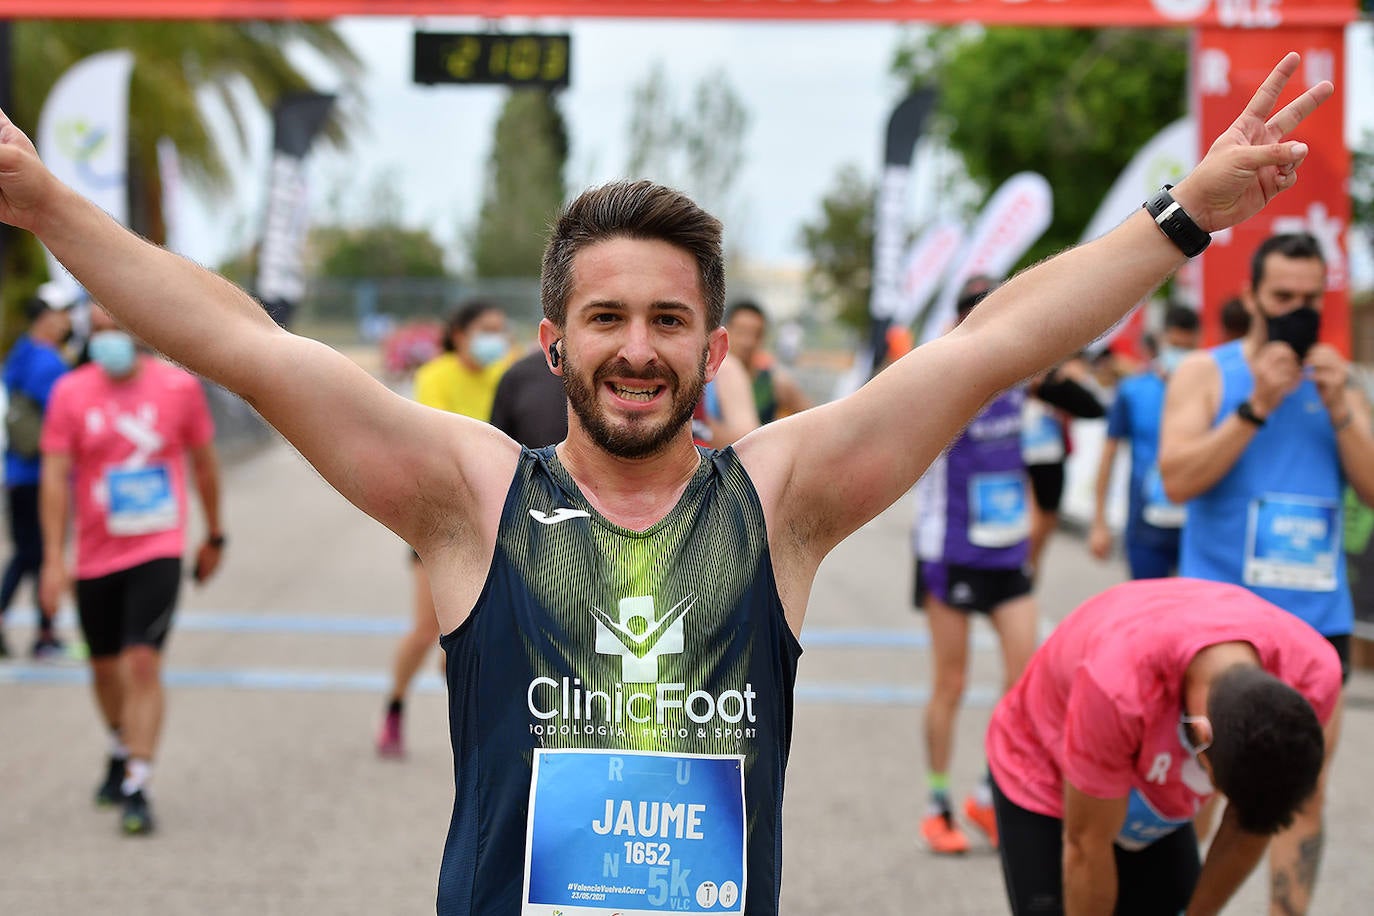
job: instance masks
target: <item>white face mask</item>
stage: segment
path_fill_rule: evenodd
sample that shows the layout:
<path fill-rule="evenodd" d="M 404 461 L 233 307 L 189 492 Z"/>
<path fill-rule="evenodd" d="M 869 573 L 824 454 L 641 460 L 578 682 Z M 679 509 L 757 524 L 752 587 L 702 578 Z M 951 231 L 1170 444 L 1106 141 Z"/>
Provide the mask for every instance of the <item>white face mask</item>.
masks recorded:
<path fill-rule="evenodd" d="M 1161 346 L 1156 362 L 1160 372 L 1166 376 L 1170 376 L 1191 351 L 1184 348 L 1167 345 Z"/>
<path fill-rule="evenodd" d="M 107 330 L 95 333 L 90 337 L 88 350 L 91 360 L 101 366 L 108 375 L 115 377 L 125 377 L 133 370 L 137 356 L 136 346 L 131 336 L 120 330 Z"/>
<path fill-rule="evenodd" d="M 484 367 L 491 365 L 503 358 L 509 350 L 509 344 L 504 334 L 488 332 L 481 332 L 474 335 L 470 347 L 470 352 L 474 360 L 480 365 Z"/>

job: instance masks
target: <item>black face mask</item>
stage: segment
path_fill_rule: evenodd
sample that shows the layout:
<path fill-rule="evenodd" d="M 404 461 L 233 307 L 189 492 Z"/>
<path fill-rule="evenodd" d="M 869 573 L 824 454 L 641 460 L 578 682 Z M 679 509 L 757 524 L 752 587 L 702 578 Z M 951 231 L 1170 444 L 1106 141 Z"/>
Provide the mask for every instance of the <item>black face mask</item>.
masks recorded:
<path fill-rule="evenodd" d="M 1302 306 L 1295 310 L 1279 316 L 1265 316 L 1268 337 L 1269 341 L 1281 341 L 1288 344 L 1296 353 L 1300 361 L 1305 359 L 1308 352 L 1317 341 L 1320 327 L 1321 313 L 1311 306 Z"/>

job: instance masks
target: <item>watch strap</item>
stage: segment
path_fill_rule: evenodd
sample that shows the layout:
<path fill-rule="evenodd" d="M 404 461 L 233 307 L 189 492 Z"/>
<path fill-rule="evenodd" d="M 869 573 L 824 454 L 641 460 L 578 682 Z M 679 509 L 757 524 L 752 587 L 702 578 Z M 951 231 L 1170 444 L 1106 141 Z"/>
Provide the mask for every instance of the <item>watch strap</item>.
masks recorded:
<path fill-rule="evenodd" d="M 1248 400 L 1240 403 L 1236 410 L 1236 415 L 1242 420 L 1256 427 L 1262 427 L 1267 419 L 1256 414 L 1251 404 Z"/>
<path fill-rule="evenodd" d="M 1172 186 L 1166 184 L 1145 202 L 1144 207 L 1163 233 L 1185 256 L 1192 258 L 1203 252 L 1211 242 L 1211 235 L 1201 228 L 1170 193 Z"/>

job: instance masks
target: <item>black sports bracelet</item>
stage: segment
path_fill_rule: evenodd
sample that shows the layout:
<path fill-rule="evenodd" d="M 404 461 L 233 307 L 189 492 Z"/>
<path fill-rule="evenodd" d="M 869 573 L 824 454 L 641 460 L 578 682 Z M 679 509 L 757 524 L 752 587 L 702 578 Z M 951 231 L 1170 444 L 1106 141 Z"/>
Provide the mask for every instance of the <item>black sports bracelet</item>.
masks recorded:
<path fill-rule="evenodd" d="M 1178 247 L 1186 257 L 1192 258 L 1203 252 L 1211 242 L 1211 236 L 1197 224 L 1182 206 L 1175 200 L 1170 192 L 1172 185 L 1166 184 L 1150 198 L 1143 205 L 1165 236 Z"/>

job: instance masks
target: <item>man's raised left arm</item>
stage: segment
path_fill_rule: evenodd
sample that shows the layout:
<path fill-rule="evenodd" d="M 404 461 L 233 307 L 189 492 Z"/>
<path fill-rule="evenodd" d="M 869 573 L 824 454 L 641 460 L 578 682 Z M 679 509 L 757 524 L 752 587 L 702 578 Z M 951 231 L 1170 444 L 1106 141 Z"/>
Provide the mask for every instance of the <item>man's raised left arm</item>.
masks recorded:
<path fill-rule="evenodd" d="M 1014 277 L 985 300 L 953 331 L 905 356 L 851 396 L 762 429 L 741 442 L 738 450 L 764 498 L 771 532 L 789 531 L 803 551 L 817 558 L 899 498 L 986 401 L 1000 391 L 1079 350 L 1102 333 L 1186 261 L 1183 251 L 1141 210 L 1105 236 L 1065 252 Z M 1211 233 L 1243 221 L 1296 181 L 1296 169 L 1306 156 L 1306 145 L 1282 140 L 1331 94 L 1331 84 L 1321 82 L 1275 113 L 1281 90 L 1300 65 L 1297 53 L 1289 53 L 1273 71 L 1235 122 L 1214 144 L 1197 168 L 1173 189 L 1174 198 L 1201 230 Z"/>

